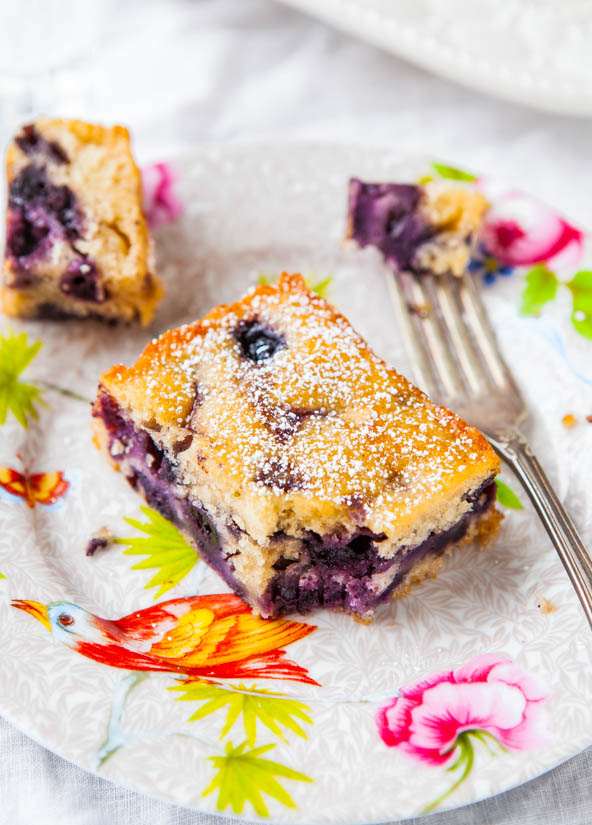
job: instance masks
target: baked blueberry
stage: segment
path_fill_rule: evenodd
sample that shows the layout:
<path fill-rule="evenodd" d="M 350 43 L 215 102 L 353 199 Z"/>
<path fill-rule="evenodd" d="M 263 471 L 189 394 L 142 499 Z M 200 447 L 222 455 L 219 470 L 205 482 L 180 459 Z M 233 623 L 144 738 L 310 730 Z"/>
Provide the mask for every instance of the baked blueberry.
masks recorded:
<path fill-rule="evenodd" d="M 60 164 L 69 162 L 68 156 L 64 150 L 56 140 L 47 140 L 41 136 L 34 124 L 30 124 L 23 127 L 20 133 L 16 136 L 15 141 L 16 145 L 27 155 L 44 154 L 50 161 Z"/>
<path fill-rule="evenodd" d="M 259 363 L 270 358 L 280 349 L 286 346 L 284 337 L 265 324 L 256 319 L 240 321 L 234 333 L 241 350 L 242 355 L 255 363 Z"/>
<path fill-rule="evenodd" d="M 13 211 L 7 224 L 6 244 L 7 254 L 18 262 L 20 268 L 29 269 L 33 263 L 22 259 L 30 259 L 33 254 L 41 250 L 45 246 L 44 242 L 51 230 L 51 225 L 42 211 L 34 220 L 30 213 L 26 216 L 24 208 Z"/>
<path fill-rule="evenodd" d="M 60 280 L 60 289 L 64 294 L 75 297 L 79 300 L 96 303 L 101 303 L 106 300 L 107 296 L 96 266 L 93 262 L 85 258 L 79 258 L 71 263 Z"/>

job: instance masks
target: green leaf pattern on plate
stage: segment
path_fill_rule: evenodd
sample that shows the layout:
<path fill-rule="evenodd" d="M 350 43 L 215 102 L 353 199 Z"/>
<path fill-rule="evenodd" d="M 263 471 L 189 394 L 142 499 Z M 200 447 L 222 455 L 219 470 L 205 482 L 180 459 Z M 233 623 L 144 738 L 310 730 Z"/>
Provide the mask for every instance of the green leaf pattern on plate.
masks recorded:
<path fill-rule="evenodd" d="M 456 167 L 434 161 L 432 165 L 434 169 L 441 178 L 464 182 L 474 182 L 479 178 L 474 174 Z"/>
<path fill-rule="evenodd" d="M 268 816 L 269 812 L 261 794 L 264 794 L 291 808 L 297 807 L 290 795 L 275 777 L 302 782 L 313 782 L 309 777 L 282 764 L 261 757 L 275 747 L 273 743 L 246 751 L 248 743 L 246 740 L 236 747 L 230 741 L 226 743 L 225 755 L 209 757 L 217 771 L 212 781 L 201 795 L 205 796 L 218 789 L 217 810 L 223 810 L 230 806 L 235 813 L 242 813 L 247 801 L 251 803 L 254 811 L 260 816 Z"/>
<path fill-rule="evenodd" d="M 538 264 L 531 269 L 526 275 L 526 286 L 522 294 L 522 300 L 520 311 L 521 315 L 538 315 L 545 304 L 555 298 L 557 291 L 559 282 L 556 275 L 544 264 Z"/>
<path fill-rule="evenodd" d="M 132 569 L 155 569 L 159 571 L 146 583 L 145 588 L 158 587 L 155 599 L 167 592 L 184 579 L 197 563 L 199 559 L 196 549 L 188 543 L 178 528 L 153 509 L 142 505 L 141 510 L 148 520 L 144 522 L 129 518 L 124 519 L 129 525 L 146 534 L 144 537 L 116 538 L 113 543 L 128 545 L 128 549 L 123 552 L 127 555 L 139 555 L 148 556 L 145 560 L 134 565 Z"/>
<path fill-rule="evenodd" d="M 566 285 L 571 290 L 573 301 L 573 308 L 571 317 L 572 323 L 577 332 L 589 339 L 592 339 L 592 271 L 587 271 L 583 270 L 578 272 Z"/>
<path fill-rule="evenodd" d="M 497 501 L 503 506 L 510 509 L 523 509 L 523 505 L 518 497 L 510 487 L 501 480 L 496 478 L 495 481 L 497 489 Z"/>
<path fill-rule="evenodd" d="M 221 739 L 228 734 L 240 715 L 249 746 L 253 747 L 256 743 L 257 725 L 258 721 L 284 742 L 288 741 L 282 728 L 287 728 L 300 737 L 306 739 L 307 733 L 298 721 L 313 724 L 308 714 L 309 708 L 302 702 L 286 698 L 281 694 L 254 687 L 248 688 L 240 684 L 229 689 L 211 684 L 193 683 L 189 682 L 170 690 L 184 693 L 177 700 L 205 702 L 202 706 L 192 714 L 188 721 L 197 721 L 221 709 L 227 709 L 227 715 L 221 734 Z"/>
<path fill-rule="evenodd" d="M 331 284 L 333 280 L 333 276 L 329 275 L 317 281 L 316 273 L 312 273 L 304 278 L 309 289 L 313 292 L 326 299 Z M 269 276 L 265 273 L 259 273 L 257 280 L 257 285 L 269 285 L 275 283 L 278 279 L 278 275 Z"/>
<path fill-rule="evenodd" d="M 37 419 L 38 415 L 36 405 L 44 404 L 41 395 L 41 391 L 36 385 L 19 381 L 19 376 L 37 355 L 43 344 L 39 341 L 29 345 L 26 333 L 15 334 L 9 329 L 6 334 L 0 337 L 0 426 L 5 425 L 9 410 L 24 429 L 28 427 L 29 418 Z"/>

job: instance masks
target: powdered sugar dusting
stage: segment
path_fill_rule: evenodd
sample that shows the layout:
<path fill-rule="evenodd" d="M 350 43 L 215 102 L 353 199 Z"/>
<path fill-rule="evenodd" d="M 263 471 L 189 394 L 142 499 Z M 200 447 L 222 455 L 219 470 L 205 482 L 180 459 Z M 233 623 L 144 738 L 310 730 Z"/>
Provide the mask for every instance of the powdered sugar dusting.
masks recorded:
<path fill-rule="evenodd" d="M 316 501 L 320 507 L 383 511 L 386 518 L 411 512 L 423 501 L 464 480 L 480 476 L 492 459 L 486 444 L 478 432 L 461 423 L 452 413 L 432 405 L 425 395 L 374 355 L 348 322 L 320 297 L 309 292 L 300 276 L 283 276 L 278 285 L 253 289 L 240 303 L 215 311 L 198 325 L 183 327 L 155 341 L 140 361 L 144 398 L 151 416 L 161 425 L 171 425 L 192 433 L 203 468 L 213 476 L 223 475 L 237 489 L 260 495 L 303 497 Z M 236 339 L 236 328 L 244 320 L 257 322 L 284 339 L 286 344 L 258 364 L 244 355 Z"/>

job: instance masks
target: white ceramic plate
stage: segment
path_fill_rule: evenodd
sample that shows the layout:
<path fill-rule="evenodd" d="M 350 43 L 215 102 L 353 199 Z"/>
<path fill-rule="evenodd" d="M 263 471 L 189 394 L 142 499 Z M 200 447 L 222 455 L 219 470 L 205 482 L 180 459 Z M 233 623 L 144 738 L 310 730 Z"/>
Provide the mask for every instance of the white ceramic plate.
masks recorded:
<path fill-rule="evenodd" d="M 171 674 L 123 670 L 84 656 L 72 646 L 77 642 L 101 643 L 100 633 L 82 610 L 115 620 L 135 612 L 139 623 L 148 625 L 156 588 L 144 588 L 155 570 L 130 568 L 139 558 L 122 554 L 120 545 L 86 558 L 87 541 L 104 524 L 121 537 L 140 535 L 123 517 L 143 518 L 138 497 L 92 446 L 88 405 L 46 389 L 46 405 L 25 431 L 10 415 L 1 431 L 0 464 L 22 474 L 63 472 L 68 489 L 54 476 L 29 508 L 14 476 L 2 474 L 0 553 L 0 713 L 54 752 L 127 786 L 205 811 L 231 810 L 250 818 L 261 798 L 274 821 L 340 823 L 392 820 L 416 814 L 447 793 L 474 756 L 465 780 L 439 803 L 441 808 L 459 806 L 527 781 L 592 743 L 592 650 L 589 631 L 563 569 L 530 507 L 509 511 L 496 543 L 483 554 L 468 546 L 454 554 L 437 581 L 428 581 L 407 598 L 382 608 L 370 627 L 339 614 L 317 613 L 302 620 L 318 629 L 286 648 L 286 654 L 321 685 L 239 678 L 223 680 L 214 698 L 228 703 L 200 719 L 188 720 L 208 699 L 180 701 L 182 684 Z M 416 180 L 431 169 L 427 162 L 403 162 L 393 153 L 343 146 L 285 143 L 204 149 L 174 164 L 184 215 L 156 231 L 158 257 L 168 293 L 151 330 L 107 329 L 95 324 L 13 323 L 12 329 L 44 344 L 23 375 L 30 382 L 47 380 L 91 399 L 100 373 L 115 362 L 132 362 L 152 334 L 205 314 L 214 304 L 236 298 L 263 272 L 270 277 L 283 269 L 298 270 L 316 280 L 332 275 L 329 296 L 384 357 L 405 372 L 407 364 L 389 306 L 382 262 L 372 251 L 347 251 L 341 248 L 348 176 Z M 502 345 L 532 411 L 531 441 L 590 542 L 592 521 L 588 466 L 581 460 L 592 448 L 590 347 L 570 323 L 570 290 L 562 285 L 540 318 L 521 318 L 516 311 L 525 280 L 521 269 L 482 288 Z M 531 255 L 564 226 L 553 212 L 521 199 L 522 246 L 508 245 L 506 255 Z M 200 563 L 159 601 L 226 592 L 219 578 Z M 567 281 L 590 254 L 583 236 L 547 265 Z M 244 715 L 242 685 L 283 692 L 286 698 L 258 698 L 271 728 Z M 51 630 L 11 604 L 14 599 L 69 603 L 53 609 Z M 215 789 L 202 796 L 219 770 L 234 771 L 232 800 Z M 502 225 L 516 204 L 501 197 L 492 213 L 490 231 Z M 440 673 L 432 682 L 392 708 L 401 687 Z M 224 731 L 230 701 L 238 708 L 233 726 Z M 568 412 L 579 422 L 569 430 L 561 422 Z M 495 271 L 489 255 L 478 266 Z M 382 735 L 375 716 L 384 707 Z M 285 703 L 290 696 L 307 707 Z M 524 501 L 515 481 L 505 478 Z M 460 756 L 456 771 L 445 770 Z"/>
<path fill-rule="evenodd" d="M 463 84 L 509 100 L 555 112 L 590 116 L 592 112 L 592 56 L 588 47 L 592 31 L 592 15 L 589 4 L 583 0 L 567 0 L 559 4 L 553 0 L 525 3 L 520 0 L 482 0 L 477 4 L 469 0 L 354 0 L 282 0 L 287 4 L 313 15 L 423 67 Z"/>

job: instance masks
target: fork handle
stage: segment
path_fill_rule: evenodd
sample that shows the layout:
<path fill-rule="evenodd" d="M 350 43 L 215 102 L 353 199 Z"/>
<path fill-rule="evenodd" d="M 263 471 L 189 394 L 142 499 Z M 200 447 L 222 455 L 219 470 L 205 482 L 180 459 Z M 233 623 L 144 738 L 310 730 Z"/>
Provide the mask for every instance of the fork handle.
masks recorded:
<path fill-rule="evenodd" d="M 501 457 L 506 460 L 520 480 L 540 517 L 570 578 L 589 623 L 592 629 L 592 560 L 573 522 L 558 498 L 544 471 L 522 435 L 515 430 L 501 437 L 488 436 L 492 445 Z"/>

